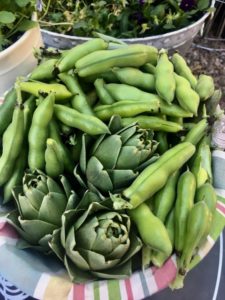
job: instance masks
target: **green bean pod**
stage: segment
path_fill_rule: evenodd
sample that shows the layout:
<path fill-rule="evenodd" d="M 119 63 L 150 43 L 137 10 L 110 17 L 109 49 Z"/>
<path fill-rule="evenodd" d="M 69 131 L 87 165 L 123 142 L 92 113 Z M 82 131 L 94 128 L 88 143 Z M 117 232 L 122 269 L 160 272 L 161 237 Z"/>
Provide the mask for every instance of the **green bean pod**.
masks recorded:
<path fill-rule="evenodd" d="M 94 85 L 96 89 L 97 94 L 99 99 L 102 104 L 110 104 L 114 103 L 114 100 L 110 94 L 105 87 L 105 84 L 104 79 L 100 78 L 99 78 L 94 81 Z"/>
<path fill-rule="evenodd" d="M 175 248 L 178 253 L 182 252 L 184 245 L 186 237 L 185 235 L 187 226 L 187 219 L 190 212 L 193 206 L 196 188 L 196 182 L 195 177 L 188 169 L 187 171 L 183 173 L 180 177 L 178 181 L 177 190 L 177 196 L 175 206 Z"/>
<path fill-rule="evenodd" d="M 91 135 L 97 135 L 107 133 L 109 133 L 109 130 L 107 126 L 100 120 L 97 117 L 79 113 L 79 112 L 74 109 L 67 107 L 63 105 L 58 105 L 58 104 L 54 106 L 55 116 L 64 124 L 71 127 L 77 128 Z"/>
<path fill-rule="evenodd" d="M 4 197 L 3 200 L 3 204 L 5 204 L 9 202 L 13 198 L 12 191 L 12 190 L 15 186 L 23 184 L 22 183 L 22 177 L 23 179 L 25 169 L 27 165 L 27 157 L 28 153 L 27 149 L 23 149 L 16 160 L 15 165 L 12 167 L 14 168 L 12 173 L 9 179 L 6 183 L 3 188 L 3 193 Z"/>
<path fill-rule="evenodd" d="M 20 185 L 22 184 L 22 180 L 24 173 L 26 166 L 27 168 L 28 147 L 28 143 L 27 139 L 28 133 L 31 123 L 32 117 L 35 107 L 35 103 L 32 95 L 24 104 L 23 115 L 24 113 L 24 127 L 23 144 L 20 151 L 19 155 L 16 160 L 13 172 L 9 179 L 4 186 L 3 191 L 4 191 L 4 195 L 3 204 L 4 204 L 12 200 L 12 190 L 15 186 Z"/>
<path fill-rule="evenodd" d="M 202 201 L 204 201 L 207 205 L 211 213 L 214 214 L 216 207 L 217 198 L 216 193 L 212 185 L 208 182 L 206 183 L 196 190 L 195 201 L 195 203 Z"/>
<path fill-rule="evenodd" d="M 201 101 L 205 101 L 212 96 L 215 90 L 214 82 L 212 77 L 207 75 L 201 74 L 199 77 L 197 84 L 195 89 L 198 94 L 199 94 L 200 98 Z"/>
<path fill-rule="evenodd" d="M 20 152 L 23 141 L 24 131 L 24 123 L 23 106 L 21 105 L 17 105 L 14 109 L 12 120 L 12 121 L 7 128 L 3 135 L 2 142 L 2 154 L 0 158 L 0 186 L 7 182 L 12 174 L 13 173 L 13 169 L 17 158 Z"/>
<path fill-rule="evenodd" d="M 172 174 L 168 179 L 166 183 L 162 189 L 154 195 L 154 214 L 164 223 L 166 219 L 167 216 L 171 210 L 175 201 L 176 197 L 176 187 L 179 175 L 179 170 L 178 170 Z"/>
<path fill-rule="evenodd" d="M 155 79 L 154 75 L 147 73 L 145 73 L 140 70 L 136 68 L 130 67 L 125 67 L 123 68 L 113 68 L 113 72 L 121 83 L 126 84 L 151 92 L 151 91 L 155 91 Z"/>
<path fill-rule="evenodd" d="M 61 138 L 60 133 L 57 122 L 53 119 L 50 121 L 49 128 L 50 138 L 54 140 L 57 144 L 58 152 L 60 152 L 60 155 L 62 159 L 63 165 L 68 172 L 72 173 L 74 168 L 74 163 L 73 161 L 70 153 L 66 146 L 64 145 Z"/>
<path fill-rule="evenodd" d="M 157 149 L 160 155 L 161 154 L 162 154 L 167 151 L 169 147 L 168 143 L 167 136 L 166 132 L 160 131 L 156 132 L 155 133 L 155 138 L 158 143 L 159 143 Z"/>
<path fill-rule="evenodd" d="M 124 190 L 122 194 L 130 203 L 134 208 L 151 197 L 164 186 L 168 179 L 173 173 L 181 168 L 189 159 L 193 155 L 195 151 L 195 147 L 190 143 L 180 143 L 167 151 L 155 162 L 150 165 L 143 170 L 129 187 Z"/>
<path fill-rule="evenodd" d="M 124 118 L 122 120 L 122 125 L 125 126 L 126 126 L 135 122 L 137 122 L 141 128 L 146 129 L 151 129 L 155 131 L 174 132 L 178 132 L 182 130 L 183 128 L 181 125 L 173 122 L 168 121 L 158 117 L 145 115 L 141 115 L 136 117 Z"/>
<path fill-rule="evenodd" d="M 172 62 L 174 66 L 175 72 L 181 76 L 185 78 L 189 81 L 192 88 L 195 89 L 195 88 L 197 84 L 197 80 L 195 76 L 193 75 L 191 70 L 188 66 L 185 60 L 180 54 L 176 53 L 172 55 Z"/>
<path fill-rule="evenodd" d="M 188 118 L 193 117 L 193 113 L 184 109 L 178 105 L 174 104 L 168 104 L 164 101 L 160 99 L 160 109 L 161 113 L 167 115 L 167 116 L 183 118 Z"/>
<path fill-rule="evenodd" d="M 39 97 L 39 94 L 45 94 L 54 93 L 55 95 L 55 100 L 58 101 L 67 101 L 71 96 L 72 98 L 72 93 L 68 91 L 68 90 L 64 85 L 56 83 L 52 83 L 34 82 L 21 82 L 20 81 L 19 86 L 22 92 L 23 91 L 29 93 L 36 96 L 37 97 Z"/>
<path fill-rule="evenodd" d="M 188 111 L 192 113 L 196 116 L 197 116 L 200 99 L 199 95 L 198 95 L 194 89 L 192 89 L 190 84 L 188 80 L 183 77 L 178 75 L 174 73 L 175 77 L 176 85 L 176 92 L 175 90 L 176 97 L 180 105 L 183 109 Z"/>
<path fill-rule="evenodd" d="M 207 115 L 212 116 L 214 116 L 216 111 L 216 109 L 222 97 L 222 93 L 221 89 L 216 89 L 218 90 L 215 90 L 213 94 L 210 98 L 210 99 L 207 100 L 206 105 Z"/>
<path fill-rule="evenodd" d="M 193 144 L 193 145 L 197 145 L 198 143 L 206 133 L 206 132 L 208 128 L 208 123 L 206 119 L 202 119 L 202 120 L 195 124 L 186 135 L 184 140 L 185 142 L 189 142 Z"/>
<path fill-rule="evenodd" d="M 0 105 L 0 135 L 1 137 L 3 133 L 10 123 L 11 122 L 14 110 L 14 105 L 15 107 L 17 97 L 16 95 L 16 91 L 15 89 L 11 89 L 6 95 L 4 101 L 2 105 Z"/>
<path fill-rule="evenodd" d="M 58 59 L 49 59 L 43 62 L 34 69 L 30 75 L 29 78 L 33 80 L 43 81 L 47 81 L 51 80 L 55 78 L 54 72 L 55 66 L 58 61 Z"/>
<path fill-rule="evenodd" d="M 96 92 L 96 89 L 92 89 L 94 90 L 89 91 L 86 95 L 87 102 L 92 109 L 93 107 L 96 103 L 98 99 L 98 96 Z"/>
<path fill-rule="evenodd" d="M 175 216 L 174 209 L 173 209 L 168 216 L 165 224 L 172 246 L 174 246 L 175 230 Z M 151 260 L 154 266 L 158 267 L 158 268 L 162 267 L 165 262 L 168 259 L 169 255 L 168 257 L 165 253 L 153 251 L 152 255 L 151 256 Z"/>
<path fill-rule="evenodd" d="M 210 142 L 208 141 L 206 137 L 205 136 L 199 144 L 191 165 L 191 170 L 194 175 L 195 175 L 198 189 L 201 185 L 202 185 L 207 181 L 212 182 L 212 176 L 211 157 Z"/>
<path fill-rule="evenodd" d="M 28 155 L 28 164 L 30 169 L 33 170 L 37 169 L 44 170 L 45 164 L 45 160 L 44 153 L 46 146 L 46 141 L 48 136 L 49 124 L 52 118 L 54 109 L 54 103 L 55 99 L 54 94 L 51 93 L 40 103 L 34 112 L 30 129 L 28 135 L 29 150 Z"/>
<path fill-rule="evenodd" d="M 62 73 L 57 76 L 61 79 L 68 89 L 73 95 L 72 99 L 71 100 L 72 107 L 82 113 L 93 116 L 94 114 L 91 108 L 88 103 L 86 96 L 81 87 L 78 81 L 78 79 L 75 74 L 74 76 L 64 73 Z"/>
<path fill-rule="evenodd" d="M 206 204 L 202 201 L 197 203 L 196 203 L 191 210 L 188 216 L 185 234 L 184 245 L 182 250 L 182 254 L 179 263 L 179 273 L 184 274 L 185 274 L 188 269 L 190 263 L 192 259 L 193 255 L 195 251 L 206 231 L 210 216 L 210 213 L 208 208 Z"/>
<path fill-rule="evenodd" d="M 164 225 L 159 218 L 156 217 L 151 211 L 148 205 L 143 203 L 136 208 L 128 211 L 128 213 L 131 218 L 136 225 L 141 238 L 145 245 L 146 245 L 153 249 L 161 252 L 168 256 L 172 253 L 172 246 L 166 229 Z"/>
<path fill-rule="evenodd" d="M 145 65 L 141 66 L 141 69 L 145 72 L 150 73 L 148 74 L 153 74 L 154 76 L 156 68 L 155 65 L 154 65 L 150 63 L 146 63 Z"/>
<path fill-rule="evenodd" d="M 137 102 L 133 101 L 126 100 L 118 102 L 117 102 L 110 105 L 101 105 L 97 106 L 94 110 L 96 116 L 103 121 L 108 120 L 114 115 L 119 115 L 122 117 L 132 117 L 140 114 L 146 112 L 153 113 L 157 113 L 159 109 L 159 103 L 157 100 L 153 100 L 150 102 L 145 100 L 141 100 Z"/>
<path fill-rule="evenodd" d="M 57 177 L 61 174 L 63 174 L 64 169 L 63 158 L 61 154 L 60 148 L 59 148 L 57 143 L 55 140 L 48 138 L 46 142 L 46 149 L 44 154 L 45 158 L 45 171 L 47 175 L 53 178 Z"/>
<path fill-rule="evenodd" d="M 96 51 L 85 56 L 77 61 L 75 65 L 77 71 L 80 77 L 84 77 L 103 72 L 105 72 L 114 67 L 138 67 L 148 62 L 152 62 L 153 64 L 156 62 L 158 53 L 157 49 L 154 47 L 141 44 L 137 44 L 133 45 L 129 45 L 118 49 L 110 50 L 102 50 Z"/>
<path fill-rule="evenodd" d="M 174 69 L 173 65 L 169 60 L 166 52 L 164 52 L 160 54 L 156 67 L 155 74 L 155 87 L 157 92 L 159 96 L 163 99 L 169 104 L 173 101 L 175 93 L 176 81 L 175 83 L 174 73 Z"/>
<path fill-rule="evenodd" d="M 145 100 L 150 102 L 155 100 L 160 101 L 160 99 L 158 95 L 146 92 L 139 89 L 133 86 L 131 86 L 126 84 L 108 83 L 110 84 L 106 84 L 105 87 L 115 101 L 119 101 L 128 100 L 136 101 Z"/>
<path fill-rule="evenodd" d="M 102 39 L 98 38 L 96 38 L 79 45 L 77 45 L 69 50 L 59 61 L 57 65 L 57 69 L 61 72 L 65 72 L 69 70 L 74 68 L 76 62 L 81 58 L 93 52 L 100 50 L 107 49 L 108 45 L 108 43 Z"/>

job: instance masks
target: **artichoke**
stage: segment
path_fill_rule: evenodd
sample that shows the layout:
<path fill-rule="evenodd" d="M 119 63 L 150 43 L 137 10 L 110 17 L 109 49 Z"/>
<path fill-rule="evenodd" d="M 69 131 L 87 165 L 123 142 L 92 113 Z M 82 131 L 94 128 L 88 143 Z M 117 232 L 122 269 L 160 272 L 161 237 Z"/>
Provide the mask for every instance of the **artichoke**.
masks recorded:
<path fill-rule="evenodd" d="M 33 247 L 40 251 L 49 252 L 50 250 L 48 243 L 51 238 L 53 231 L 57 229 L 61 226 L 61 217 L 65 210 L 74 208 L 77 200 L 76 194 L 72 191 L 68 182 L 64 176 L 60 176 L 60 184 L 40 171 L 36 171 L 32 172 L 28 170 L 23 177 L 23 184 L 13 189 L 13 195 L 17 203 L 18 210 L 10 213 L 7 218 L 8 218 L 9 223 L 13 225 L 20 235 L 25 241 L 20 241 L 20 246 L 24 248 L 27 247 Z"/>
<path fill-rule="evenodd" d="M 65 212 L 62 218 L 62 228 L 54 232 L 50 245 L 52 249 L 56 254 L 64 263 L 70 277 L 73 282 L 81 283 L 98 278 L 123 278 L 132 274 L 132 267 L 131 258 L 142 248 L 142 242 L 131 229 L 131 221 L 129 217 L 126 213 L 113 210 L 107 203 L 107 199 L 100 202 L 91 202 L 96 200 L 96 194 L 87 191 L 81 202 L 85 201 L 84 205 L 80 204 L 80 208 L 73 209 Z M 88 202 L 89 202 L 88 209 L 83 209 Z M 93 201 L 86 200 L 93 197 Z"/>
<path fill-rule="evenodd" d="M 107 192 L 119 192 L 124 188 L 131 184 L 133 180 L 137 177 L 140 171 L 156 159 L 157 156 L 153 156 L 154 153 L 157 147 L 157 142 L 153 140 L 153 131 L 142 129 L 135 123 L 123 128 L 121 124 L 121 120 L 119 116 L 113 116 L 110 122 L 109 127 L 111 134 L 103 134 L 89 147 L 89 136 L 83 134 L 82 145 L 79 164 L 74 168 L 74 174 L 76 178 L 83 187 L 99 193 L 108 196 Z"/>

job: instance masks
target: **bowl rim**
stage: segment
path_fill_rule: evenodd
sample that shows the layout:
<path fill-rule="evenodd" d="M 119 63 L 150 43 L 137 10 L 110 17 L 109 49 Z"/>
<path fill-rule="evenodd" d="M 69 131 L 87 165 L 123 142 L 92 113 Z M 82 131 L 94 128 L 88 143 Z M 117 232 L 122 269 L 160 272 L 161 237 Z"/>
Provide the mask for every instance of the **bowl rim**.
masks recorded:
<path fill-rule="evenodd" d="M 180 34 L 189 30 L 198 25 L 199 25 L 204 22 L 207 17 L 212 13 L 210 12 L 206 12 L 200 19 L 189 25 L 180 29 L 170 32 L 158 35 L 154 35 L 146 37 L 134 38 L 121 38 L 121 40 L 125 42 L 140 41 L 149 41 L 154 40 L 152 41 L 162 38 L 168 38 L 176 34 Z M 93 38 L 94 37 L 87 37 L 81 36 L 69 35 L 53 32 L 55 31 L 46 30 L 41 28 L 41 32 L 56 38 L 62 38 L 67 39 L 73 41 L 79 40 L 83 41 L 87 41 Z M 216 0 L 212 0 L 210 8 L 214 8 Z"/>

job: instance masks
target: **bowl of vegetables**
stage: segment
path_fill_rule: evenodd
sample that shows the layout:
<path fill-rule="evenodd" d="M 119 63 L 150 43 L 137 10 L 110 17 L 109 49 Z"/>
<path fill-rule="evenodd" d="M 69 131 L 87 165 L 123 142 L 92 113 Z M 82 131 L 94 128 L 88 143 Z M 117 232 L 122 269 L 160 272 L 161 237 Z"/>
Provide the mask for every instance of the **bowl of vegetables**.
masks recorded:
<path fill-rule="evenodd" d="M 127 43 L 142 43 L 156 46 L 158 49 L 162 48 L 178 50 L 182 51 L 189 47 L 193 39 L 201 29 L 212 11 L 216 1 L 188 1 L 190 0 L 176 1 L 171 1 L 112 1 L 109 3 L 106 1 L 95 1 L 88 4 L 82 2 L 74 3 L 66 1 L 62 1 L 58 4 L 53 1 L 42 1 L 42 13 L 40 14 L 39 21 L 42 29 L 42 33 L 44 41 L 47 46 L 64 49 L 74 46 L 90 39 L 95 31 L 118 38 Z"/>
<path fill-rule="evenodd" d="M 38 299 L 51 299 L 56 294 L 61 299 L 91 299 L 107 290 L 106 299 L 117 294 L 121 299 L 132 295 L 134 299 L 142 299 L 169 285 L 173 289 L 181 288 L 185 282 L 185 276 L 210 250 L 224 227 L 224 199 L 221 190 L 225 188 L 219 177 L 223 169 L 224 152 L 211 147 L 212 125 L 218 118 L 218 106 L 221 95 L 220 90 L 215 90 L 213 78 L 205 74 L 195 77 L 183 57 L 177 53 L 169 57 L 166 50 L 161 50 L 149 45 L 127 45 L 110 50 L 108 40 L 96 38 L 42 61 L 27 78 L 20 78 L 13 89 L 9 92 L 0 108 L 1 119 L 1 153 L 0 162 L 1 208 L 4 212 L 0 219 L 1 250 L 0 265 L 2 276 L 12 282 L 24 292 Z M 23 276 L 14 269 L 16 265 L 18 270 L 23 269 Z M 10 264 L 5 262 L 10 253 Z"/>

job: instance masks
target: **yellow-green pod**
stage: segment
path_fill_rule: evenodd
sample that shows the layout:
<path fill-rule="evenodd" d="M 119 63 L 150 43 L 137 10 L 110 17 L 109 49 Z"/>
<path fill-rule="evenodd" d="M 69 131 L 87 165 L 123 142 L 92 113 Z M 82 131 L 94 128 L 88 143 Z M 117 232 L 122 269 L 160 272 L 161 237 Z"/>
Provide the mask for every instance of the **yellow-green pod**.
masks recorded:
<path fill-rule="evenodd" d="M 134 209 L 127 211 L 133 221 L 136 225 L 141 238 L 144 244 L 155 250 L 159 251 L 163 253 L 168 256 L 172 253 L 172 245 L 167 231 L 164 225 L 161 220 L 154 215 L 151 211 L 148 205 L 143 203 Z"/>
<path fill-rule="evenodd" d="M 187 79 L 192 87 L 194 90 L 197 84 L 197 80 L 195 76 L 193 75 L 191 70 L 187 64 L 185 60 L 180 54 L 176 53 L 172 55 L 172 62 L 174 66 L 175 72 L 181 76 Z"/>
<path fill-rule="evenodd" d="M 183 77 L 178 75 L 175 73 L 174 72 L 176 83 L 176 97 L 181 107 L 186 110 L 192 113 L 196 116 L 197 116 L 199 104 L 200 102 L 200 98 L 196 91 L 192 89 L 190 84 L 188 80 Z"/>
<path fill-rule="evenodd" d="M 196 189 L 196 182 L 195 177 L 191 172 L 187 170 L 187 171 L 183 173 L 180 177 L 178 181 L 177 190 L 177 197 L 175 205 L 175 248 L 178 253 L 182 252 L 184 246 L 185 240 L 185 234 L 187 225 L 187 221 L 189 213 L 193 206 L 195 193 Z"/>
<path fill-rule="evenodd" d="M 156 90 L 160 97 L 164 99 L 166 102 L 170 104 L 173 100 L 174 99 L 175 91 L 176 84 L 174 76 L 174 69 L 173 65 L 169 60 L 166 52 L 164 52 L 160 54 L 160 56 L 158 62 L 156 66 L 155 75 L 155 86 Z"/>
<path fill-rule="evenodd" d="M 201 101 L 205 101 L 213 95 L 215 90 L 214 82 L 212 77 L 207 75 L 201 74 L 199 77 L 196 88 L 196 92 L 199 94 L 200 98 Z"/>

